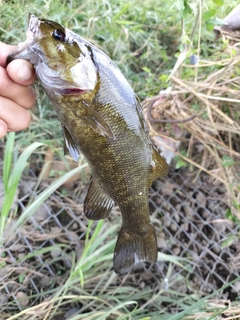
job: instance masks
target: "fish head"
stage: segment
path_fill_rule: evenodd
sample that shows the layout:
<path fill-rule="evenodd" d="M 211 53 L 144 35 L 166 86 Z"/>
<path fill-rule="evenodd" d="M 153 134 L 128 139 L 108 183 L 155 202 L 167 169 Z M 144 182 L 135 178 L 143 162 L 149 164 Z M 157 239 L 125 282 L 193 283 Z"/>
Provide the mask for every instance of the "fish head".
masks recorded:
<path fill-rule="evenodd" d="M 40 19 L 33 14 L 29 14 L 29 19 L 27 31 L 27 40 L 19 44 L 17 50 L 8 57 L 8 63 L 15 59 L 23 59 L 27 60 L 34 65 L 37 76 L 42 84 L 46 89 L 59 90 L 66 94 L 76 94 L 94 89 L 97 83 L 98 75 L 98 71 L 92 58 L 90 44 L 70 30 L 58 23 L 50 20 Z"/>

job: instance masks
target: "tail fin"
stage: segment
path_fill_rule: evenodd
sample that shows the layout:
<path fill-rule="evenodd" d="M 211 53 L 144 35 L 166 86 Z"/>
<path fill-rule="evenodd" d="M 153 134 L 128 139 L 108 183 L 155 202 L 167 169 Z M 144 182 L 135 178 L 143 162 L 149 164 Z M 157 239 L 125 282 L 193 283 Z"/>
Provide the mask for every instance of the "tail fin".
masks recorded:
<path fill-rule="evenodd" d="M 157 260 L 157 244 L 155 230 L 153 225 L 150 222 L 148 229 L 143 233 L 131 233 L 127 230 L 126 232 L 122 227 L 119 233 L 118 239 L 115 248 L 113 263 L 113 267 L 115 272 L 120 274 L 127 273 L 133 266 L 141 261 L 156 262 Z"/>

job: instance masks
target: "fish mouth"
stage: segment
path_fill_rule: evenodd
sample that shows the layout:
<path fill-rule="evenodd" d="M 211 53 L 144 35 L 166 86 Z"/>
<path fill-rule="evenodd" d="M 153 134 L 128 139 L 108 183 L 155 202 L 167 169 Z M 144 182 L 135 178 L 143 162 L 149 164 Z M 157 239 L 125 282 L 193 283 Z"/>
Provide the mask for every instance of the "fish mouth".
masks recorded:
<path fill-rule="evenodd" d="M 30 47 L 29 46 L 29 42 L 27 41 L 18 44 L 18 47 L 16 51 L 15 51 L 7 57 L 7 64 L 8 64 L 14 60 L 17 59 L 21 59 L 29 61 L 31 64 L 35 65 L 38 63 L 39 59 L 39 55 L 32 51 Z"/>
<path fill-rule="evenodd" d="M 39 38 L 40 34 L 39 28 L 40 24 L 40 20 L 33 14 L 29 13 L 28 18 L 28 22 L 27 37 L 27 41 L 30 43 L 37 41 L 34 39 Z"/>
<path fill-rule="evenodd" d="M 39 29 L 40 21 L 35 15 L 29 13 L 28 18 L 27 40 L 24 42 L 19 43 L 17 49 L 11 54 L 7 57 L 7 64 L 16 59 L 23 59 L 28 61 L 32 64 L 35 65 L 39 62 L 39 59 L 42 60 L 41 56 L 42 54 L 40 50 L 35 46 L 35 44 L 40 37 L 40 33 Z"/>

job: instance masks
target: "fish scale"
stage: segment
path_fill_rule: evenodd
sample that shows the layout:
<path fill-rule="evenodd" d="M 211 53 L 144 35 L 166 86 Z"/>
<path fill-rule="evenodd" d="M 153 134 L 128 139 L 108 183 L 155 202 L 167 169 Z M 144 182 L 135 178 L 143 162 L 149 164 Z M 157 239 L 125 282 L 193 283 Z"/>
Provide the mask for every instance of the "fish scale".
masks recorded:
<path fill-rule="evenodd" d="M 156 178 L 167 174 L 168 166 L 165 160 L 161 157 L 152 144 L 137 96 L 119 69 L 109 57 L 96 47 L 68 29 L 53 21 L 38 18 L 34 15 L 30 15 L 26 42 L 20 45 L 17 50 L 8 57 L 7 62 L 20 58 L 27 60 L 34 65 L 37 76 L 52 103 L 63 128 L 65 147 L 77 162 L 80 151 L 84 154 L 92 170 L 92 175 L 84 204 L 84 212 L 87 218 L 94 220 L 107 218 L 115 203 L 119 206 L 122 216 L 122 224 L 114 250 L 113 267 L 116 273 L 128 273 L 136 263 L 142 261 L 157 262 L 157 244 L 155 230 L 150 220 L 148 205 L 148 190 L 152 182 Z"/>

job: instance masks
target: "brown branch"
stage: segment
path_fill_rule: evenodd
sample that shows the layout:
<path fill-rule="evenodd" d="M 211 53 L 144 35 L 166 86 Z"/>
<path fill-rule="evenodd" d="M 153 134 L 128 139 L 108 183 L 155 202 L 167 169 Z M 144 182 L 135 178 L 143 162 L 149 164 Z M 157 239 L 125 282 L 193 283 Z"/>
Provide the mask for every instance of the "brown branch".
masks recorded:
<path fill-rule="evenodd" d="M 164 120 L 154 119 L 151 114 L 152 108 L 154 104 L 157 100 L 152 100 L 154 101 L 150 102 L 147 108 L 147 115 L 148 119 L 150 122 L 161 123 L 175 123 L 173 124 L 178 123 L 176 124 L 184 123 L 190 121 L 196 117 L 198 115 L 193 115 L 188 118 L 181 120 L 176 120 L 168 119 Z"/>

